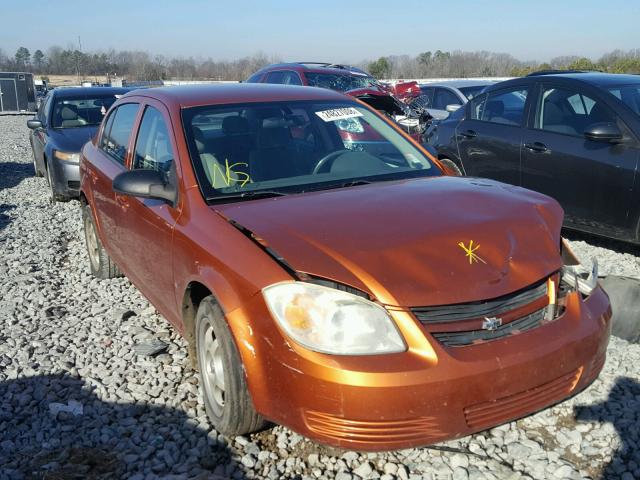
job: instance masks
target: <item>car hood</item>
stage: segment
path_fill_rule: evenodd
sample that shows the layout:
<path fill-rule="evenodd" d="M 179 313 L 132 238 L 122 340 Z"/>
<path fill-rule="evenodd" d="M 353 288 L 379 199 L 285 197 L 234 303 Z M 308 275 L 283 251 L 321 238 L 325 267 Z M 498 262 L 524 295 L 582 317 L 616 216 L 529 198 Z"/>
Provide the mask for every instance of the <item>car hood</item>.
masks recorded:
<path fill-rule="evenodd" d="M 54 149 L 66 152 L 80 152 L 83 145 L 93 137 L 98 129 L 99 126 L 87 126 L 82 127 L 59 129 L 49 129 L 49 139 Z"/>
<path fill-rule="evenodd" d="M 519 290 L 547 276 L 561 267 L 559 251 L 562 210 L 556 201 L 538 193 L 489 180 L 457 177 L 429 177 L 420 179 L 397 181 L 214 206 L 219 213 L 249 230 L 297 271 L 339 282 L 365 291 L 384 304 L 406 307 L 455 304 L 493 298 Z M 469 249 L 478 257 L 469 258 Z"/>

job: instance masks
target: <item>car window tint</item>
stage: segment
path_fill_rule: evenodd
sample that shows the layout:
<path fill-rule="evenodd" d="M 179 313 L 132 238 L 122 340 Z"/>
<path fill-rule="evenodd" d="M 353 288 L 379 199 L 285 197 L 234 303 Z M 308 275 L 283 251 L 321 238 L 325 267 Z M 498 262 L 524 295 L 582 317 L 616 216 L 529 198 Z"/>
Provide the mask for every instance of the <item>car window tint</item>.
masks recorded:
<path fill-rule="evenodd" d="M 432 104 L 432 108 L 441 110 L 445 110 L 448 105 L 461 105 L 462 103 L 458 97 L 452 92 L 447 89 L 441 88 L 436 88 Z"/>
<path fill-rule="evenodd" d="M 299 76 L 296 72 L 292 71 L 285 71 L 287 72 L 283 72 L 283 81 L 282 83 L 289 85 L 302 85 L 302 83 Z"/>
<path fill-rule="evenodd" d="M 328 182 L 341 182 L 349 179 L 378 176 L 429 175 L 438 174 L 426 157 L 408 141 L 370 110 L 347 100 L 335 103 L 296 101 L 260 104 L 195 107 L 183 113 L 186 133 L 193 162 L 201 185 L 207 196 L 225 193 L 282 188 L 307 189 Z"/>
<path fill-rule="evenodd" d="M 282 84 L 284 79 L 284 73 L 286 72 L 279 71 L 275 71 L 273 72 L 269 72 L 266 77 L 265 82 L 265 83 L 278 84 Z"/>
<path fill-rule="evenodd" d="M 553 132 L 578 136 L 582 136 L 585 129 L 591 124 L 603 122 L 615 122 L 615 118 L 603 104 L 579 92 L 575 89 L 567 88 L 545 87 L 541 97 L 536 118 L 536 128 Z"/>
<path fill-rule="evenodd" d="M 250 76 L 245 82 L 246 83 L 258 83 L 263 74 L 260 72 L 261 73 L 256 73 Z"/>
<path fill-rule="evenodd" d="M 150 169 L 162 172 L 166 174 L 170 169 L 173 162 L 173 156 L 169 132 L 162 114 L 152 106 L 148 106 L 145 110 L 140 126 L 136 143 L 135 154 L 133 165 L 133 169 Z"/>
<path fill-rule="evenodd" d="M 121 105 L 111 114 L 106 126 L 102 141 L 102 146 L 103 150 L 120 163 L 124 164 L 126 156 L 128 143 L 139 105 L 135 103 Z"/>
<path fill-rule="evenodd" d="M 520 126 L 523 120 L 527 93 L 526 89 L 519 88 L 512 90 L 504 90 L 492 92 L 476 97 L 472 100 L 471 113 L 471 118 L 483 121 L 507 125 Z"/>
<path fill-rule="evenodd" d="M 640 115 L 640 85 L 625 85 L 610 88 L 609 91 L 610 92 L 634 111 L 635 113 Z"/>

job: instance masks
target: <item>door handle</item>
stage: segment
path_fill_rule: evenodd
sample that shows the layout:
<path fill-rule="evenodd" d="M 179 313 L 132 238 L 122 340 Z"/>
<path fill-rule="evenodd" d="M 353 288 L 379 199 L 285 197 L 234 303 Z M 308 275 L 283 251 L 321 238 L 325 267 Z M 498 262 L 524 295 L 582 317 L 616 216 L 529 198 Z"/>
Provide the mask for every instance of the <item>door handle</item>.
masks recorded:
<path fill-rule="evenodd" d="M 549 152 L 549 150 L 547 146 L 540 142 L 535 142 L 531 143 L 525 143 L 524 146 L 525 148 L 534 152 L 541 153 Z"/>
<path fill-rule="evenodd" d="M 461 135 L 466 138 L 474 138 L 478 136 L 477 132 L 469 129 L 463 132 L 461 132 Z"/>

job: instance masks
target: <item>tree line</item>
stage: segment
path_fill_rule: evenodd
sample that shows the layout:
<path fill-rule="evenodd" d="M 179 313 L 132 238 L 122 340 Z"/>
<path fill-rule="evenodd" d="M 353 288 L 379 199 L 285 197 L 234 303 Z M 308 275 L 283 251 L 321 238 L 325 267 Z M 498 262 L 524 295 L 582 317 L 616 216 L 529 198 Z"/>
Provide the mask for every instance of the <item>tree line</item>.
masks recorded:
<path fill-rule="evenodd" d="M 263 66 L 280 61 L 278 57 L 260 53 L 231 61 L 217 61 L 210 58 L 178 57 L 155 55 L 142 51 L 118 51 L 111 49 L 106 51 L 84 52 L 77 49 L 52 46 L 45 51 L 38 49 L 32 53 L 25 47 L 19 47 L 13 55 L 7 54 L 0 48 L 0 70 L 29 71 L 41 76 L 54 75 L 76 75 L 79 80 L 100 76 L 125 78 L 131 81 L 148 81 L 172 79 L 184 79 L 244 80 Z M 559 56 L 545 63 L 520 61 L 510 54 L 482 51 L 425 51 L 415 56 L 405 55 L 381 57 L 374 61 L 361 61 L 356 66 L 366 69 L 377 78 L 448 78 L 522 76 L 537 70 L 560 69 L 594 70 L 616 73 L 640 73 L 640 48 L 626 51 L 615 50 L 595 59 L 576 56 Z"/>

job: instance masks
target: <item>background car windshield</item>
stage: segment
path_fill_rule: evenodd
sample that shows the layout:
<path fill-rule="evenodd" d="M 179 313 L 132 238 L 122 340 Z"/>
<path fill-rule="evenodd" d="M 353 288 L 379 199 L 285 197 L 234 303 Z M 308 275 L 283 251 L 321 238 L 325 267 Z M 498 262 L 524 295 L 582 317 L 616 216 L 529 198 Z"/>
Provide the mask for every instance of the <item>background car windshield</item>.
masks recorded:
<path fill-rule="evenodd" d="M 256 192 L 262 190 L 292 192 L 335 187 L 356 180 L 378 181 L 441 174 L 421 151 L 373 112 L 355 103 L 274 102 L 270 103 L 217 107 L 197 107 L 184 110 L 183 118 L 192 160 L 203 194 L 208 198 L 238 193 Z"/>
<path fill-rule="evenodd" d="M 640 115 L 640 83 L 638 84 L 612 87 L 608 89 L 612 94 L 622 101 L 629 107 L 637 114 Z"/>
<path fill-rule="evenodd" d="M 306 76 L 309 86 L 319 87 L 324 88 L 341 91 L 346 91 L 355 89 L 368 88 L 374 86 L 376 82 L 373 78 L 363 75 L 336 74 L 305 72 L 304 75 Z"/>
<path fill-rule="evenodd" d="M 52 115 L 52 127 L 57 129 L 66 128 L 72 128 L 88 126 L 96 126 L 100 124 L 104 116 L 111 106 L 118 98 L 112 94 L 110 95 L 100 95 L 71 97 L 58 98 L 55 102 Z"/>

